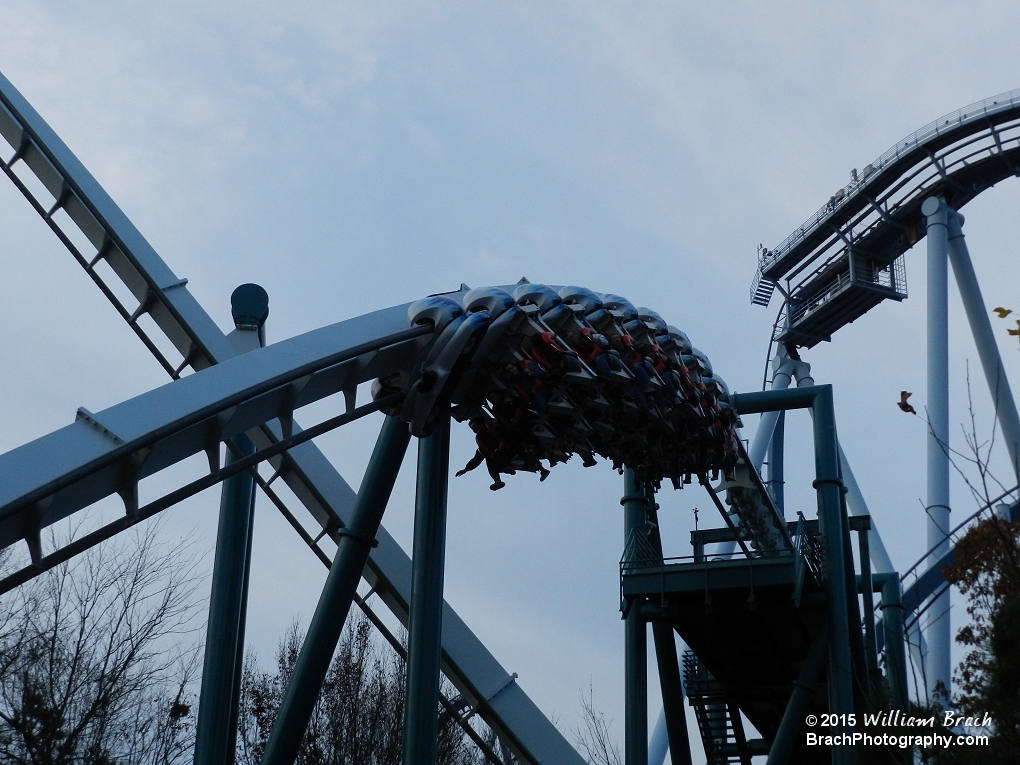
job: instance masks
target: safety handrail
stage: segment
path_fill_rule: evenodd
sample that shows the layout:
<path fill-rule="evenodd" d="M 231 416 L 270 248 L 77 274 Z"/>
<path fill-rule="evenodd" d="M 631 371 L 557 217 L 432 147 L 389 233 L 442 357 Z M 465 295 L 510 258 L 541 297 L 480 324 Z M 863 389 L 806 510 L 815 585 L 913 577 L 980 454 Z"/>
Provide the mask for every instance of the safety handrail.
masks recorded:
<path fill-rule="evenodd" d="M 720 556 L 704 555 L 691 555 L 634 559 L 622 558 L 620 562 L 621 574 L 635 571 L 662 567 L 673 564 L 690 563 L 705 563 L 721 561 L 733 563 L 751 563 L 764 559 L 785 558 L 794 558 L 799 554 L 807 558 L 806 553 L 797 549 L 777 548 L 778 549 L 756 551 L 750 556 L 730 557 L 729 554 Z M 809 569 L 812 568 L 809 561 Z"/>
<path fill-rule="evenodd" d="M 1020 104 L 1020 89 L 1014 89 L 958 109 L 925 125 L 898 142 L 865 168 L 862 172 L 834 195 L 839 200 L 826 203 L 774 249 L 764 251 L 759 261 L 759 271 L 764 271 L 797 243 L 819 227 L 820 223 L 838 207 L 843 205 L 876 175 L 895 160 L 926 143 L 931 139 L 956 129 L 965 124 L 977 122 L 986 117 L 1009 110 Z"/>

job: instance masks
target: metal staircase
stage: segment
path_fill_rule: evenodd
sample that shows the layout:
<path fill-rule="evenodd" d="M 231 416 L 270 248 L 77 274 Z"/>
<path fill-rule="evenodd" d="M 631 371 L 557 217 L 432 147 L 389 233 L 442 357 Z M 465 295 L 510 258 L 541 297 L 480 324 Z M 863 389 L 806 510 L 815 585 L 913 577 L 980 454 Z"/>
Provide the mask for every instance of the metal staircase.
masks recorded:
<path fill-rule="evenodd" d="M 689 702 L 694 709 L 707 760 L 708 765 L 751 765 L 751 757 L 739 712 L 735 704 L 728 702 L 724 686 L 713 678 L 706 668 L 701 666 L 694 652 L 687 650 L 682 657 L 684 685 Z"/>
<path fill-rule="evenodd" d="M 775 281 L 764 277 L 760 269 L 755 275 L 750 291 L 752 304 L 767 307 L 775 290 L 776 285 Z"/>

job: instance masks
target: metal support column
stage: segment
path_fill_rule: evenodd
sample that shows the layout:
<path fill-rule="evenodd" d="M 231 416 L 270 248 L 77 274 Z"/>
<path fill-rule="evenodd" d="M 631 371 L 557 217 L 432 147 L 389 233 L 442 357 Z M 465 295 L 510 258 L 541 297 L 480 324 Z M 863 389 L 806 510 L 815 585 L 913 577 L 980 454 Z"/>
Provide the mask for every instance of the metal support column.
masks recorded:
<path fill-rule="evenodd" d="M 882 587 L 880 605 L 883 613 L 884 647 L 886 671 L 890 692 L 890 703 L 893 709 L 907 711 L 909 704 L 907 678 L 901 585 L 898 574 L 878 574 L 874 579 L 875 585 Z"/>
<path fill-rule="evenodd" d="M 879 671 L 877 659 L 877 640 L 875 632 L 874 603 L 872 568 L 869 553 L 869 542 L 870 522 L 858 530 L 859 559 L 860 557 L 865 636 L 864 635 L 867 666 L 869 676 L 875 678 Z"/>
<path fill-rule="evenodd" d="M 255 505 L 254 477 L 245 471 L 223 481 L 210 599 L 209 614 L 196 734 L 194 762 L 198 765 L 230 763 L 234 760 L 240 688 L 244 656 L 244 644 Z M 236 328 L 228 337 L 241 354 L 265 346 L 264 326 L 269 314 L 269 296 L 260 285 L 244 284 L 235 289 L 231 296 L 231 313 Z M 225 459 L 227 466 L 254 453 L 256 447 L 244 433 L 232 438 Z"/>
<path fill-rule="evenodd" d="M 248 531 L 245 552 L 246 565 L 243 573 L 240 612 L 242 616 L 239 624 L 237 646 L 237 650 L 234 662 L 234 679 L 231 697 L 231 712 L 229 725 L 232 731 L 236 730 L 239 717 L 240 693 L 242 681 L 245 649 L 246 618 L 248 602 L 251 568 L 251 561 L 254 527 L 254 518 L 256 495 L 253 486 L 250 505 Z"/>
<path fill-rule="evenodd" d="M 786 412 L 780 412 L 768 447 L 768 480 L 765 485 L 771 493 L 774 502 L 780 514 L 785 517 L 784 476 L 784 449 Z"/>
<path fill-rule="evenodd" d="M 441 642 L 449 462 L 450 418 L 444 414 L 431 435 L 419 441 L 413 546 L 411 592 L 409 605 L 408 646 L 402 761 L 403 765 L 435 765 L 437 756 L 438 717 L 441 661 Z"/>
<path fill-rule="evenodd" d="M 668 622 L 656 620 L 651 625 L 663 707 L 661 718 L 664 725 L 671 761 L 675 765 L 692 765 L 690 741 L 684 708 L 684 695 L 674 631 Z M 646 486 L 644 493 L 648 503 L 645 510 L 650 526 L 649 540 L 653 548 L 660 557 L 664 556 L 654 491 Z M 667 748 L 658 744 L 659 722 L 658 720 L 647 748 L 647 765 L 663 765 Z"/>
<path fill-rule="evenodd" d="M 677 652 L 673 629 L 668 623 L 657 621 L 652 623 L 652 631 L 659 677 L 671 762 L 675 765 L 692 765 L 691 747 L 684 706 L 684 698 Z"/>
<path fill-rule="evenodd" d="M 803 725 L 810 698 L 824 665 L 829 634 L 828 623 L 824 621 L 821 628 L 815 637 L 805 661 L 799 673 L 778 730 L 770 748 L 766 765 L 788 765 L 800 731 Z"/>
<path fill-rule="evenodd" d="M 927 401 L 926 408 L 928 423 L 927 464 L 927 547 L 934 553 L 929 560 L 935 564 L 947 549 L 950 526 L 950 494 L 948 363 L 948 225 L 949 209 L 942 200 L 931 196 L 922 204 L 922 213 L 926 216 L 927 236 Z M 940 683 L 948 692 L 951 681 L 951 628 L 949 614 L 949 593 L 947 589 L 933 604 L 931 612 L 935 619 L 926 630 L 928 653 L 926 658 L 925 677 L 929 698 Z"/>
<path fill-rule="evenodd" d="M 846 491 L 846 500 L 848 508 L 851 514 L 857 516 L 869 516 L 871 525 L 868 533 L 869 539 L 869 553 L 871 562 L 877 573 L 890 573 L 895 570 L 876 525 L 850 466 L 840 445 L 839 454 L 841 473 Z"/>
<path fill-rule="evenodd" d="M 842 485 L 838 469 L 838 451 L 831 386 L 819 386 L 819 392 L 815 400 L 813 421 L 817 477 L 814 483 L 818 499 L 818 519 L 823 542 L 823 581 L 827 590 L 828 602 L 828 616 L 832 637 L 829 648 L 829 680 L 833 711 L 840 715 L 854 712 L 854 700 L 845 568 L 845 557 L 848 552 L 843 546 L 842 523 Z M 833 747 L 833 765 L 853 762 L 853 747 L 848 746 Z M 838 732 L 849 735 L 853 733 L 853 726 L 841 725 Z"/>
<path fill-rule="evenodd" d="M 991 325 L 962 229 L 964 216 L 951 210 L 948 222 L 948 253 L 992 399 L 1002 436 L 1016 476 L 1020 482 L 1020 419 Z"/>
<path fill-rule="evenodd" d="M 638 601 L 630 601 L 625 606 L 625 765 L 647 765 L 648 747 L 647 679 L 647 638 L 645 624 Z M 625 493 L 621 501 L 624 507 L 625 523 L 624 545 L 628 545 L 632 534 L 645 534 L 647 527 L 646 505 L 648 501 L 642 485 L 633 470 L 627 469 L 625 473 Z"/>
<path fill-rule="evenodd" d="M 748 450 L 748 457 L 753 469 L 760 471 L 768 451 L 777 424 L 781 414 L 777 411 L 762 413 L 759 419 L 759 423 L 754 437 Z M 795 370 L 800 362 L 778 353 L 772 361 L 773 369 L 773 376 L 771 390 L 785 390 L 791 386 Z"/>
<path fill-rule="evenodd" d="M 238 662 L 243 661 L 243 633 L 245 617 L 245 584 L 250 563 L 250 529 L 252 524 L 254 480 L 247 472 L 241 472 L 223 482 L 209 606 L 209 613 L 196 733 L 195 765 L 222 765 L 233 762 L 236 743 L 236 724 L 231 725 L 237 708 L 235 693 Z M 255 452 L 255 446 L 245 434 L 233 438 L 233 443 L 240 453 L 237 457 L 228 449 L 226 465 Z"/>
<path fill-rule="evenodd" d="M 831 385 L 820 385 L 781 391 L 767 391 L 758 393 L 734 394 L 732 402 L 738 414 L 808 407 L 812 409 L 816 475 L 814 486 L 817 494 L 818 514 L 823 543 L 823 582 L 826 590 L 828 617 L 831 633 L 829 645 L 829 680 L 831 712 L 838 715 L 854 713 L 853 679 L 850 646 L 847 581 L 843 533 L 842 484 L 839 471 L 838 447 Z M 855 762 L 853 746 L 835 746 L 833 750 L 833 764 L 838 765 Z M 842 725 L 830 731 L 834 734 L 853 734 L 853 726 Z"/>
<path fill-rule="evenodd" d="M 263 765 L 289 765 L 294 762 L 345 623 L 354 597 L 410 439 L 407 424 L 395 417 L 386 417 L 352 511 L 349 524 L 342 530 L 336 553 L 270 735 L 262 761 Z"/>

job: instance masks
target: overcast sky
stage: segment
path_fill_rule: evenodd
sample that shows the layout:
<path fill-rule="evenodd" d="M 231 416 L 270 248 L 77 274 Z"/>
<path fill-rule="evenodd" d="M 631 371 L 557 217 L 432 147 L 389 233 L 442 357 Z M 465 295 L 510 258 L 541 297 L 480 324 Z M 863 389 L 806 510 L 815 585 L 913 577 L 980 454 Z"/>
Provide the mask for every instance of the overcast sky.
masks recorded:
<path fill-rule="evenodd" d="M 622 294 L 684 329 L 735 391 L 759 389 L 774 312 L 748 304 L 758 242 L 773 247 L 894 141 L 944 113 L 1020 85 L 1020 51 L 1007 30 L 1020 28 L 1020 8 L 1009 2 L 555 3 L 222 2 L 217 4 L 0 0 L 0 68 L 68 144 L 224 329 L 229 329 L 229 292 L 242 282 L 260 282 L 271 294 L 270 341 L 434 292 L 528 279 Z M 622 626 L 617 612 L 622 480 L 606 464 L 588 471 L 574 464 L 558 467 L 544 484 L 524 474 L 493 495 L 480 471 L 451 482 L 447 598 L 534 700 L 566 730 L 577 724 L 578 692 L 590 684 L 622 740 Z M 96 412 L 165 382 L 165 375 L 10 183 L 0 183 L 0 391 L 2 452 L 70 423 L 78 405 Z M 834 383 L 840 437 L 895 563 L 905 569 L 924 552 L 924 424 L 894 407 L 902 388 L 924 407 L 924 243 L 907 260 L 909 300 L 882 305 L 806 355 L 818 381 Z M 266 658 L 291 620 L 308 621 L 325 573 L 263 500 L 259 506 L 249 629 L 250 643 Z M 1020 307 L 1015 271 L 1020 184 L 1008 180 L 968 206 L 966 232 L 987 303 Z M 966 361 L 972 359 L 978 428 L 990 432 L 986 391 L 956 295 L 951 305 L 953 428 L 966 420 Z M 695 505 L 703 526 L 716 524 L 704 495 L 690 489 L 661 496 L 666 554 L 687 555 Z M 814 514 L 807 415 L 790 418 L 790 510 Z M 321 446 L 355 487 L 379 425 L 373 420 L 321 439 Z M 212 491 L 168 513 L 168 534 L 194 531 L 205 550 L 212 547 L 218 494 Z M 384 524 L 409 551 L 414 465 L 409 459 Z M 1002 327 L 1003 353 L 1014 385 L 1020 384 L 1020 356 Z M 474 450 L 468 429 L 457 427 L 452 462 L 464 463 Z M 968 515 L 974 504 L 957 480 L 954 519 Z"/>

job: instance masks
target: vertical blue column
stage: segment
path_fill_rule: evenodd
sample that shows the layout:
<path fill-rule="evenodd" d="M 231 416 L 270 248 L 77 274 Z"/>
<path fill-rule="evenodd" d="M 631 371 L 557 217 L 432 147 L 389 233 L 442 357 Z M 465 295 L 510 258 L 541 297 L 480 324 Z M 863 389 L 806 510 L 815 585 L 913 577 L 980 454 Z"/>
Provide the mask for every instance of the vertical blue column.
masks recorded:
<path fill-rule="evenodd" d="M 881 606 L 883 614 L 885 663 L 890 693 L 891 708 L 906 711 L 909 707 L 903 612 L 901 585 L 898 575 L 894 573 L 877 576 L 875 582 L 881 584 Z"/>
<path fill-rule="evenodd" d="M 243 641 L 247 582 L 250 551 L 250 538 L 254 505 L 254 480 L 248 473 L 243 471 L 229 478 L 223 483 L 210 598 L 209 613 L 196 736 L 195 765 L 222 765 L 233 762 L 236 743 L 236 705 L 235 690 L 239 673 L 238 663 L 243 661 Z M 235 436 L 233 442 L 243 457 L 254 453 L 255 447 L 246 435 Z M 232 464 L 237 458 L 228 450 L 226 464 Z"/>
<path fill-rule="evenodd" d="M 231 701 L 230 729 L 236 732 L 239 715 L 240 692 L 242 680 L 245 649 L 246 619 L 251 569 L 251 559 L 253 539 L 255 503 L 256 493 L 253 486 L 251 494 L 251 502 L 245 556 L 246 563 L 242 579 L 241 610 L 242 617 L 239 624 L 237 646 L 234 663 L 234 681 L 232 690 Z"/>
<path fill-rule="evenodd" d="M 848 715 L 854 712 L 853 680 L 850 641 L 846 556 L 852 553 L 844 547 L 843 522 L 844 514 L 842 501 L 843 487 L 839 472 L 838 447 L 831 385 L 817 386 L 812 405 L 816 471 L 815 487 L 818 504 L 818 517 L 823 543 L 823 583 L 826 589 L 828 618 L 830 629 L 828 678 L 829 682 L 830 712 L 840 715 Z M 854 747 L 850 745 L 833 746 L 833 765 L 849 765 L 855 762 Z M 852 736 L 855 727 L 841 723 L 832 733 Z"/>
<path fill-rule="evenodd" d="M 767 487 L 771 492 L 773 500 L 780 514 L 785 517 L 784 474 L 784 449 L 785 423 L 786 413 L 782 410 L 776 423 L 768 451 L 768 463 L 769 467 Z"/>
<path fill-rule="evenodd" d="M 756 470 L 760 471 L 765 460 L 776 426 L 781 415 L 780 411 L 769 411 L 761 414 L 755 435 L 748 450 L 748 456 L 751 466 Z M 773 375 L 771 390 L 784 390 L 790 387 L 797 362 L 780 353 L 772 359 Z"/>
<path fill-rule="evenodd" d="M 656 725 L 648 744 L 648 765 L 662 765 L 668 747 L 673 765 L 691 765 L 691 748 L 684 707 L 684 698 L 679 661 L 673 628 L 669 622 L 663 619 L 656 619 L 651 625 L 656 662 L 659 676 L 663 707 L 661 719 Z M 647 520 L 651 522 L 649 541 L 652 547 L 660 558 L 664 555 L 654 490 L 646 485 L 644 493 L 647 500 L 645 511 Z M 661 744 L 664 736 L 668 746 Z"/>
<path fill-rule="evenodd" d="M 625 765 L 647 765 L 648 753 L 647 683 L 647 640 L 645 623 L 640 614 L 640 602 L 631 600 L 625 607 Z M 641 483 L 632 469 L 626 469 L 625 474 L 625 496 L 620 500 L 624 507 L 625 523 L 624 545 L 629 545 L 632 534 L 645 534 L 647 498 Z"/>
<path fill-rule="evenodd" d="M 436 765 L 437 747 L 443 593 L 444 586 L 450 427 L 449 416 L 443 416 L 432 434 L 420 440 L 419 445 L 408 634 L 408 649 L 402 761 L 403 765 Z"/>
<path fill-rule="evenodd" d="M 877 637 L 875 631 L 875 616 L 873 583 L 869 544 L 870 526 L 870 521 L 866 527 L 858 532 L 859 554 L 861 565 L 861 572 L 864 618 L 866 659 L 869 676 L 874 680 L 879 674 L 877 655 Z"/>
<path fill-rule="evenodd" d="M 927 547 L 934 552 L 930 559 L 932 565 L 939 560 L 947 541 L 950 524 L 949 398 L 948 381 L 948 209 L 943 201 L 930 196 L 922 205 L 927 227 L 927 397 L 926 410 L 928 422 L 927 465 L 928 478 L 927 495 Z M 948 692 L 951 681 L 951 627 L 949 615 L 949 590 L 938 597 L 929 611 L 934 620 L 926 630 L 927 650 L 925 678 L 929 696 L 940 682 Z"/>

